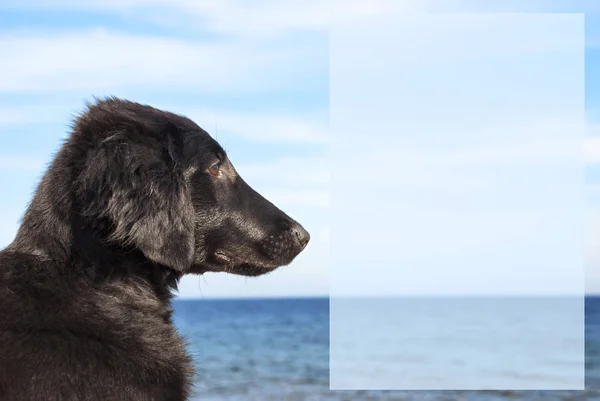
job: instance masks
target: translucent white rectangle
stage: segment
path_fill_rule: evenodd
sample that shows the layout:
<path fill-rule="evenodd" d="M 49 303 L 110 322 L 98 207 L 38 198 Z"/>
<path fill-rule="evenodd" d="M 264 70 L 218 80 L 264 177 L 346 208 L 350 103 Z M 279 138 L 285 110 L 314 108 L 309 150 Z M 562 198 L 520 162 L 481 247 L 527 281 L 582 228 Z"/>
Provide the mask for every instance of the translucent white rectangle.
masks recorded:
<path fill-rule="evenodd" d="M 583 161 L 584 117 L 584 16 L 580 14 L 408 14 L 373 16 L 333 27 L 330 45 L 330 121 L 334 142 L 332 150 L 331 306 L 330 385 L 332 389 L 580 389 L 584 387 L 584 196 Z"/>

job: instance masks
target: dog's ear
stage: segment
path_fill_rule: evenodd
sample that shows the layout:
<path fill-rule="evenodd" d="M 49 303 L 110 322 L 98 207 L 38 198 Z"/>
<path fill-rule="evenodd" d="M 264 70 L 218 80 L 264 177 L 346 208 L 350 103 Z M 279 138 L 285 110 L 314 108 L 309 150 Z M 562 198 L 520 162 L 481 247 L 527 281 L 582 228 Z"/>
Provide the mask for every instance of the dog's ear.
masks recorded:
<path fill-rule="evenodd" d="M 185 146 L 184 135 L 172 122 L 168 121 L 164 126 L 162 132 L 164 136 L 166 145 L 165 145 L 169 155 L 173 162 L 181 166 L 185 164 L 186 155 L 184 150 Z"/>
<path fill-rule="evenodd" d="M 90 153 L 79 181 L 81 199 L 85 199 L 84 215 L 89 219 L 103 219 L 108 221 L 110 227 L 108 237 L 109 241 L 125 246 L 133 246 L 140 250 L 148 259 L 170 267 L 182 273 L 186 272 L 192 264 L 194 256 L 194 211 L 183 173 L 185 167 L 180 163 L 181 147 L 181 134 L 173 124 L 166 124 L 161 140 L 128 131 L 117 132 L 103 141 L 95 151 Z"/>

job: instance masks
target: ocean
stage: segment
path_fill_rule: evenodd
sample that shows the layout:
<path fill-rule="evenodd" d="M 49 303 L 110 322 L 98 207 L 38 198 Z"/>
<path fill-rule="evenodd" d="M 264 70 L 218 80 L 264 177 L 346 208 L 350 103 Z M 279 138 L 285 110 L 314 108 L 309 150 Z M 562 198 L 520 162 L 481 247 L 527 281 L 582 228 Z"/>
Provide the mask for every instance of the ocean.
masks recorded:
<path fill-rule="evenodd" d="M 174 322 L 188 343 L 188 348 L 194 359 L 197 372 L 192 400 L 247 401 L 330 401 L 409 400 L 430 401 L 461 400 L 485 401 L 516 400 L 571 401 L 600 399 L 600 297 L 587 297 L 585 301 L 585 391 L 429 391 L 394 391 L 330 390 L 330 347 L 330 302 L 328 298 L 278 299 L 227 299 L 175 300 Z M 539 340 L 535 344 L 543 344 L 544 334 L 538 332 Z M 550 330 L 561 330 L 561 327 L 546 327 Z M 548 374 L 556 373 L 556 369 L 549 369 Z M 358 331 L 363 323 L 356 321 Z M 364 376 L 371 371 L 367 367 Z"/>

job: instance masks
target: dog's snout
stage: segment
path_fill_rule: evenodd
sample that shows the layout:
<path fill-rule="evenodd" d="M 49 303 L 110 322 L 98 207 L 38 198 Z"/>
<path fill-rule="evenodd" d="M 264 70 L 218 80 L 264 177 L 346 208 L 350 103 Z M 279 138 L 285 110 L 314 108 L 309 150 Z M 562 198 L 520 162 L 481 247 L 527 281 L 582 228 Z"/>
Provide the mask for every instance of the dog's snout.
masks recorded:
<path fill-rule="evenodd" d="M 291 228 L 292 233 L 293 233 L 299 242 L 303 250 L 305 248 L 308 243 L 310 239 L 310 234 L 300 225 L 296 223 Z"/>

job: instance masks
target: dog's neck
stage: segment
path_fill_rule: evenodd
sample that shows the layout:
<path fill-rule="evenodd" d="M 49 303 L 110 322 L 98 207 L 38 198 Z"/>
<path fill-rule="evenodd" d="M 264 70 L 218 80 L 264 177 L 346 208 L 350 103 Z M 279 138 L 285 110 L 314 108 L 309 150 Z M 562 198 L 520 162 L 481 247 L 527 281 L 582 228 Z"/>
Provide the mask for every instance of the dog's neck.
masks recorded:
<path fill-rule="evenodd" d="M 172 298 L 172 291 L 176 289 L 182 274 L 167 267 L 150 261 L 137 249 L 125 249 L 106 241 L 106 227 L 84 220 L 74 210 L 71 196 L 66 185 L 62 185 L 67 177 L 48 172 L 42 179 L 34 197 L 22 219 L 21 225 L 14 240 L 6 250 L 28 254 L 45 261 L 49 267 L 53 266 L 70 269 L 69 273 L 97 282 L 121 281 L 125 284 L 132 279 L 147 286 L 166 307 Z"/>
<path fill-rule="evenodd" d="M 10 248 L 37 256 L 42 258 L 64 262 L 68 260 L 70 252 L 70 244 L 73 237 L 73 231 L 70 223 L 71 197 L 69 191 L 63 191 L 62 182 L 66 177 L 60 177 L 55 173 L 46 172 L 41 181 L 23 217 L 17 234 Z"/>

